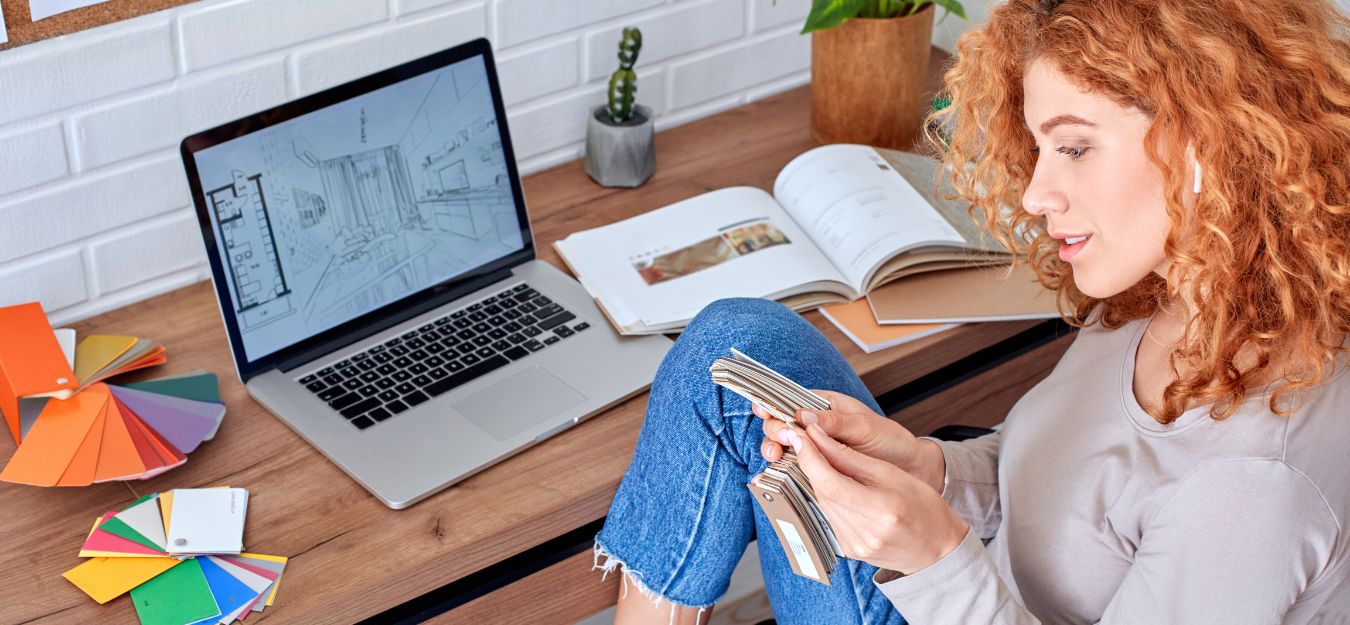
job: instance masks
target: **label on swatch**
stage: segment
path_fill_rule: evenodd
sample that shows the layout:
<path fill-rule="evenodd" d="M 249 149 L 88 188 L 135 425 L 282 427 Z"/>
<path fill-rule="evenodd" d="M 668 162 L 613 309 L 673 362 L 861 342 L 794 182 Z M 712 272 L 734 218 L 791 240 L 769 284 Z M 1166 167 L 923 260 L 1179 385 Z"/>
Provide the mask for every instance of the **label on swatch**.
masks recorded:
<path fill-rule="evenodd" d="M 798 566 L 802 572 L 815 579 L 821 579 L 818 571 L 808 554 L 804 543 L 796 527 L 792 524 L 782 519 L 775 519 L 790 545 L 792 554 Z"/>

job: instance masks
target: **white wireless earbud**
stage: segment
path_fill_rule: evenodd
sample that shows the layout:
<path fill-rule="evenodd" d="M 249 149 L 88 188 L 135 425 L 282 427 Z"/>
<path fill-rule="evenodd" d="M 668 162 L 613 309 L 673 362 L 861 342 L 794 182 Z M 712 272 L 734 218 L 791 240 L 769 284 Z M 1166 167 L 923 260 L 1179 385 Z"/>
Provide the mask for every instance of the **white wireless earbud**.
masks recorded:
<path fill-rule="evenodd" d="M 1201 191 L 1201 185 L 1202 171 L 1197 159 L 1194 166 L 1194 173 L 1193 192 L 1198 195 Z"/>

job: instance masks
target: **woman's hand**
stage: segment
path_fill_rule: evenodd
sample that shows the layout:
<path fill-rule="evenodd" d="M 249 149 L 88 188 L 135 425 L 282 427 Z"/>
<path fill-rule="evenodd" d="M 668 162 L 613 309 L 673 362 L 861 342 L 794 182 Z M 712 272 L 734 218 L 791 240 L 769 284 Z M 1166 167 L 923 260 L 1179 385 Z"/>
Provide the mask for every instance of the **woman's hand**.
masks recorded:
<path fill-rule="evenodd" d="M 933 489 L 891 463 L 868 456 L 833 439 L 819 425 L 811 424 L 804 436 L 796 428 L 787 428 L 785 436 L 796 452 L 800 468 L 810 481 L 818 502 L 833 530 L 845 556 L 909 575 L 930 565 L 957 548 L 970 528 Z"/>
<path fill-rule="evenodd" d="M 810 389 L 831 403 L 833 409 L 813 412 L 799 411 L 795 418 L 800 425 L 818 424 L 825 433 L 864 455 L 888 462 L 917 478 L 940 494 L 945 473 L 945 463 L 940 449 L 934 441 L 918 439 L 902 425 L 871 410 L 868 406 L 848 395 L 826 390 Z M 771 462 L 781 459 L 785 442 L 780 436 L 790 427 L 757 404 L 752 404 L 753 413 L 762 419 L 765 438 L 761 451 L 765 459 Z"/>

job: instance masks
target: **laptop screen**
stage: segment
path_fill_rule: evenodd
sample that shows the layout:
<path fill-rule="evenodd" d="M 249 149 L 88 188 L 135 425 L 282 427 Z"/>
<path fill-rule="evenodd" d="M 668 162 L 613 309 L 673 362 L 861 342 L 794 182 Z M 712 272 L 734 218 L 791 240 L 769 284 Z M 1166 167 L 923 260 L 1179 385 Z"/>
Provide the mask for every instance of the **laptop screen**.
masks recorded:
<path fill-rule="evenodd" d="M 220 264 L 217 289 L 234 299 L 221 307 L 233 320 L 247 361 L 254 361 L 519 251 L 527 245 L 528 225 L 521 221 L 499 125 L 485 58 L 480 54 L 340 101 L 191 153 Z"/>

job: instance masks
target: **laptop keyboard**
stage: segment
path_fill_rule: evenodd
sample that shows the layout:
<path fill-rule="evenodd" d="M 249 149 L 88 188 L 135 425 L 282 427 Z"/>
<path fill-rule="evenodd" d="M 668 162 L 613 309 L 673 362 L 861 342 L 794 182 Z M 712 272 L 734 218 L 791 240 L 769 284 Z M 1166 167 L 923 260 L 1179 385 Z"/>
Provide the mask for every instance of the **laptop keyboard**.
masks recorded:
<path fill-rule="evenodd" d="M 590 327 L 587 322 L 574 323 L 577 316 L 523 282 L 489 296 L 303 377 L 297 380 L 356 427 L 363 430 L 503 366 L 541 350 Z"/>

